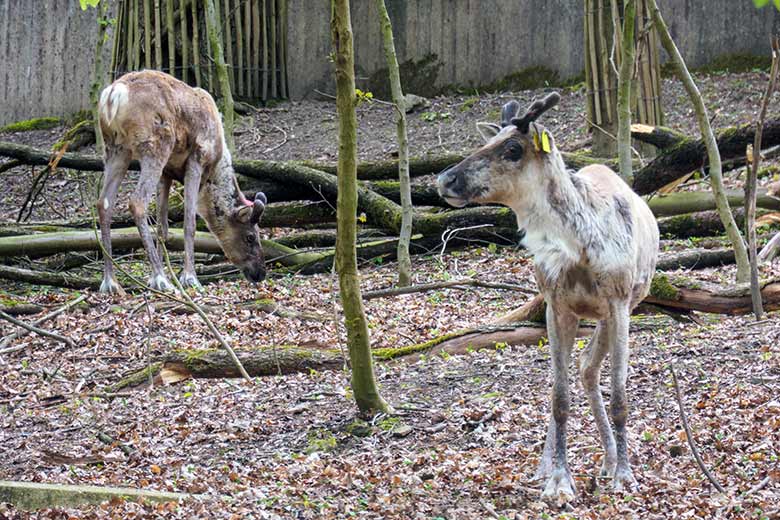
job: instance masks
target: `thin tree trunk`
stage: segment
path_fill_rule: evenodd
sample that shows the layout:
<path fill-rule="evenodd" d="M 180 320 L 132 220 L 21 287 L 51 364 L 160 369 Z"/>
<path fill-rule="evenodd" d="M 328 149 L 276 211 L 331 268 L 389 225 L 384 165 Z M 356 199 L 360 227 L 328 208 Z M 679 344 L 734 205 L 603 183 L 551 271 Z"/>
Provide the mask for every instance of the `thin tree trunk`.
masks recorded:
<path fill-rule="evenodd" d="M 769 81 L 763 99 L 757 123 L 753 149 L 753 164 L 748 166 L 748 172 L 745 189 L 745 209 L 746 217 L 745 222 L 746 234 L 748 238 L 748 246 L 750 265 L 750 277 L 751 295 L 754 313 L 757 320 L 762 319 L 764 314 L 758 276 L 758 262 L 756 248 L 755 214 L 756 210 L 756 187 L 761 155 L 763 126 L 769 102 L 775 89 L 778 71 L 780 46 L 780 39 L 776 36 L 771 39 L 772 51 L 772 61 Z"/>
<path fill-rule="evenodd" d="M 187 12 L 186 6 L 181 4 L 180 5 L 179 11 L 180 17 L 181 43 L 181 53 L 182 59 L 181 74 L 181 78 L 186 84 L 188 81 L 188 69 L 189 65 L 188 46 Z"/>
<path fill-rule="evenodd" d="M 175 26 L 174 15 L 173 0 L 166 0 L 166 18 L 167 34 L 168 52 L 169 74 L 180 77 L 182 76 L 176 74 L 175 55 L 176 55 L 175 34 Z"/>
<path fill-rule="evenodd" d="M 398 248 L 398 286 L 405 287 L 411 284 L 411 260 L 409 252 L 409 244 L 412 231 L 413 217 L 413 209 L 411 195 L 411 184 L 409 170 L 409 155 L 404 96 L 400 79 L 399 67 L 395 49 L 392 26 L 384 0 L 377 0 L 380 21 L 392 95 L 397 115 L 398 163 L 398 170 L 400 185 L 400 194 L 402 209 L 402 218 Z"/>
<path fill-rule="evenodd" d="M 105 80 L 105 74 L 103 62 L 103 47 L 107 38 L 106 30 L 108 22 L 106 16 L 108 9 L 108 1 L 103 1 L 98 4 L 97 9 L 97 18 L 98 28 L 97 41 L 95 49 L 95 60 L 92 85 L 90 91 L 90 100 L 95 130 L 96 144 L 96 150 L 100 153 L 103 147 L 102 135 L 99 128 L 98 109 L 98 99 Z M 116 33 L 119 28 L 115 28 Z"/>
<path fill-rule="evenodd" d="M 228 70 L 224 57 L 222 44 L 220 36 L 220 28 L 215 6 L 215 0 L 206 0 L 206 17 L 207 31 L 212 55 L 216 64 L 217 75 L 220 86 L 222 104 L 223 123 L 225 139 L 232 154 L 235 150 L 233 133 L 234 121 L 234 106 L 230 83 Z"/>
<path fill-rule="evenodd" d="M 161 12 L 160 0 L 154 0 L 154 15 L 155 37 L 154 43 L 155 53 L 155 69 L 162 71 L 163 69 L 163 65 L 162 50 L 163 46 L 162 41 Z"/>
<path fill-rule="evenodd" d="M 622 55 L 618 78 L 617 108 L 618 116 L 618 125 L 617 142 L 621 177 L 630 185 L 633 180 L 631 149 L 631 95 L 635 53 L 634 37 L 635 15 L 635 0 L 627 0 L 624 5 L 624 16 L 621 47 Z"/>
<path fill-rule="evenodd" d="M 682 81 L 694 107 L 702 136 L 708 152 L 711 184 L 718 211 L 723 221 L 727 236 L 734 247 L 737 266 L 737 282 L 749 282 L 750 274 L 750 266 L 746 247 L 742 237 L 731 213 L 723 184 L 721 159 L 716 140 L 709 122 L 708 114 L 701 95 L 690 74 L 679 51 L 671 37 L 667 26 L 661 15 L 656 0 L 650 0 L 653 19 L 660 36 L 661 41 L 674 66 L 678 78 Z"/>
<path fill-rule="evenodd" d="M 357 178 L 356 172 L 357 153 L 356 130 L 357 132 L 353 40 L 350 16 L 349 0 L 332 0 L 331 23 L 332 40 L 336 69 L 337 110 L 339 115 L 339 163 L 337 212 L 338 232 L 336 251 L 336 266 L 339 276 L 341 298 L 344 311 L 347 339 L 352 370 L 351 384 L 358 408 L 364 413 L 372 413 L 378 411 L 388 411 L 389 407 L 381 397 L 375 380 L 369 335 L 361 294 L 357 267 L 356 246 Z"/>
<path fill-rule="evenodd" d="M 152 0 L 144 0 L 143 4 L 144 16 L 144 48 L 145 68 L 150 69 L 152 68 L 152 56 L 151 33 L 152 24 L 151 17 L 152 11 L 151 4 Z"/>
<path fill-rule="evenodd" d="M 236 83 L 234 75 L 235 71 L 235 64 L 232 43 L 233 39 L 232 34 L 232 30 L 230 16 L 230 0 L 224 0 L 224 10 L 223 25 L 224 29 L 222 34 L 224 38 L 224 47 L 226 54 L 226 61 L 228 65 L 228 70 L 231 90 L 234 90 Z"/>
<path fill-rule="evenodd" d="M 201 56 L 200 52 L 199 31 L 198 10 L 196 6 L 197 2 L 193 0 L 192 5 L 192 38 L 193 58 L 195 81 L 197 87 L 201 87 L 201 82 L 202 80 L 201 75 L 200 60 Z"/>

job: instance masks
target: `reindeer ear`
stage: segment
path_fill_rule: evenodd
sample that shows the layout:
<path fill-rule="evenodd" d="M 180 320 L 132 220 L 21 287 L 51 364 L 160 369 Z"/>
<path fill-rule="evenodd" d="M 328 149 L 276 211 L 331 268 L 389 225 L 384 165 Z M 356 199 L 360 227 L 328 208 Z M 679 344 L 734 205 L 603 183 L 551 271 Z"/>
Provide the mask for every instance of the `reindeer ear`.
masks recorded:
<path fill-rule="evenodd" d="M 482 122 L 478 122 L 476 125 L 478 131 L 485 141 L 485 142 L 489 142 L 493 137 L 499 133 L 501 129 L 498 125 L 491 123 Z"/>
<path fill-rule="evenodd" d="M 233 212 L 233 217 L 237 222 L 244 223 L 249 223 L 253 213 L 254 205 L 244 205 L 236 208 Z"/>

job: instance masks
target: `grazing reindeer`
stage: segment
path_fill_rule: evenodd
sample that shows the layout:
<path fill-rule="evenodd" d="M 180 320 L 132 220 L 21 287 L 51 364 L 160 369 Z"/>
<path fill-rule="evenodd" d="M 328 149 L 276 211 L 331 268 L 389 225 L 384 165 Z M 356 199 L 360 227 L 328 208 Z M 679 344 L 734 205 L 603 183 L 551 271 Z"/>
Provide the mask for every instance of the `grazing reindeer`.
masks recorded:
<path fill-rule="evenodd" d="M 628 458 L 626 424 L 628 411 L 626 393 L 629 317 L 631 311 L 648 293 L 656 262 L 659 236 L 656 220 L 646 204 L 610 169 L 601 165 L 591 165 L 575 173 L 567 170 L 549 132 L 534 122 L 540 115 L 558 103 L 560 96 L 554 92 L 542 100 L 534 102 L 522 116 L 518 115 L 519 103 L 512 101 L 503 106 L 501 125 L 481 123 L 477 126 L 488 144 L 438 176 L 438 193 L 454 206 L 461 207 L 469 203 L 502 203 L 516 212 L 519 228 L 526 231 L 525 244 L 533 255 L 537 282 L 547 304 L 547 324 L 553 371 L 552 412 L 543 453 L 536 478 L 548 480 L 541 496 L 547 500 L 568 501 L 574 498 L 575 488 L 566 459 L 566 424 L 569 412 L 568 364 L 580 317 L 599 321 L 580 369 L 581 377 L 605 452 L 602 474 L 611 476 L 616 490 L 635 484 Z M 614 428 L 614 436 L 607 417 L 599 385 L 600 364 L 609 352 L 611 359 L 611 379 L 610 410 Z"/>
<path fill-rule="evenodd" d="M 184 264 L 180 279 L 182 286 L 200 289 L 194 266 L 194 245 L 196 210 L 204 219 L 230 261 L 241 268 L 245 277 L 254 283 L 265 278 L 264 259 L 257 226 L 266 204 L 265 194 L 258 193 L 253 202 L 245 199 L 238 186 L 232 166 L 231 155 L 225 143 L 221 118 L 213 98 L 204 90 L 191 87 L 167 74 L 154 71 L 142 71 L 126 74 L 102 91 L 99 103 L 100 128 L 103 136 L 105 169 L 102 192 L 97 204 L 102 240 L 107 253 L 100 292 L 121 294 L 122 290 L 115 280 L 110 256 L 111 252 L 110 228 L 113 208 L 119 186 L 132 159 L 138 159 L 141 167 L 140 178 L 130 199 L 129 205 L 151 264 L 152 272 L 149 283 L 152 288 L 165 291 L 174 290 L 164 272 L 162 262 L 147 221 L 147 209 L 157 185 L 159 240 L 167 240 L 168 198 L 172 180 L 184 183 Z"/>

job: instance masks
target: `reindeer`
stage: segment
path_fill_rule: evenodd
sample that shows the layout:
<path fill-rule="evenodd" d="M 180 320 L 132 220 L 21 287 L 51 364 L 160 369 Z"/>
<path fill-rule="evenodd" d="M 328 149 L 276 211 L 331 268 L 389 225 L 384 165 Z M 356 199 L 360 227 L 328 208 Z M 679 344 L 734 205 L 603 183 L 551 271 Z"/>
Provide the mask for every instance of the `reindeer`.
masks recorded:
<path fill-rule="evenodd" d="M 602 475 L 613 477 L 613 487 L 618 490 L 635 485 L 628 458 L 626 423 L 628 412 L 626 392 L 629 320 L 631 311 L 648 293 L 657 257 L 659 234 L 655 218 L 644 201 L 615 173 L 604 165 L 590 165 L 576 172 L 568 171 L 549 131 L 534 121 L 560 101 L 560 95 L 552 92 L 542 100 L 536 101 L 520 116 L 517 101 L 508 102 L 502 109 L 501 125 L 478 123 L 478 129 L 488 144 L 457 164 L 443 171 L 438 178 L 438 192 L 451 206 L 462 207 L 469 203 L 499 203 L 510 207 L 516 214 L 519 228 L 526 231 L 524 243 L 534 258 L 536 280 L 547 304 L 546 318 L 553 371 L 552 411 L 543 452 L 535 478 L 547 481 L 541 496 L 545 499 L 560 502 L 574 500 L 575 487 L 566 458 L 566 425 L 569 412 L 568 365 L 580 318 L 597 320 L 598 324 L 580 367 L 580 374 L 605 452 Z M 600 367 L 607 354 L 611 356 L 611 380 L 610 409 L 614 430 L 610 427 L 599 385 Z"/>
<path fill-rule="evenodd" d="M 147 209 L 157 185 L 158 237 L 164 243 L 168 233 L 168 199 L 172 180 L 184 183 L 184 265 L 180 277 L 181 286 L 202 289 L 194 269 L 194 241 L 197 210 L 219 242 L 227 258 L 241 268 L 248 281 L 257 282 L 265 278 L 264 258 L 257 225 L 267 202 L 264 193 L 258 193 L 253 201 L 248 201 L 239 189 L 232 165 L 231 155 L 226 145 L 220 115 L 213 98 L 205 90 L 191 87 L 167 74 L 155 71 L 142 71 L 126 74 L 102 91 L 99 103 L 99 120 L 104 142 L 104 158 L 105 166 L 102 190 L 97 205 L 102 241 L 107 252 L 100 291 L 106 293 L 123 293 L 115 279 L 111 259 L 110 225 L 117 192 L 132 159 L 139 159 L 141 170 L 139 180 L 130 198 L 129 207 L 137 226 L 152 269 L 149 285 L 156 290 L 172 291 L 173 287 L 167 278 L 147 220 Z"/>

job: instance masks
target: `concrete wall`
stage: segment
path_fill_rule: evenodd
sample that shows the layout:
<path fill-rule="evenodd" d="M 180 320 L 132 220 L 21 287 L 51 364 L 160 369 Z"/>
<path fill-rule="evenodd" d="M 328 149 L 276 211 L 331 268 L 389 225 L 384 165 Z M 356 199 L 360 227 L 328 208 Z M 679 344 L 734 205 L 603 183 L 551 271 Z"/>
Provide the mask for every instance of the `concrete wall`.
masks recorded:
<path fill-rule="evenodd" d="M 67 115 L 89 106 L 89 88 L 92 78 L 94 50 L 97 32 L 96 13 L 94 9 L 82 11 L 77 0 L 0 0 L 0 125 L 30 117 Z"/>
<path fill-rule="evenodd" d="M 558 72 L 562 79 L 578 75 L 584 68 L 582 2 L 574 0 L 386 0 L 394 28 L 399 61 L 417 60 L 429 54 L 436 54 L 441 65 L 437 85 L 485 85 L 532 66 L 543 65 Z M 771 6 L 757 11 L 750 0 L 659 0 L 660 8 L 689 66 L 701 66 L 724 54 L 731 53 L 769 54 L 768 37 L 780 17 Z M 290 0 L 289 34 L 291 96 L 298 98 L 308 95 L 315 89 L 334 90 L 330 67 L 327 57 L 330 51 L 328 0 Z M 356 51 L 356 68 L 360 76 L 366 77 L 385 65 L 374 0 L 353 0 L 352 17 Z"/>
<path fill-rule="evenodd" d="M 436 85 L 485 85 L 536 64 L 556 70 L 562 79 L 576 75 L 583 69 L 582 3 L 575 0 L 386 0 L 396 32 L 396 43 L 401 62 L 436 54 L 440 66 Z M 96 27 L 95 10 L 81 11 L 76 0 L 0 0 L 0 125 L 20 119 L 46 115 L 65 115 L 87 107 Z M 659 0 L 662 10 L 683 53 L 691 66 L 703 65 L 721 54 L 742 52 L 768 55 L 768 36 L 780 18 L 773 8 L 754 9 L 751 0 Z M 317 89 L 333 91 L 332 67 L 328 58 L 331 51 L 329 27 L 330 0 L 289 0 L 288 41 L 288 75 L 292 98 L 301 99 Z M 352 0 L 358 76 L 365 78 L 385 66 L 374 0 Z"/>

